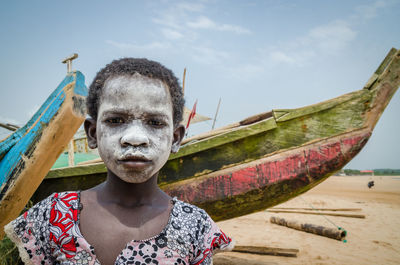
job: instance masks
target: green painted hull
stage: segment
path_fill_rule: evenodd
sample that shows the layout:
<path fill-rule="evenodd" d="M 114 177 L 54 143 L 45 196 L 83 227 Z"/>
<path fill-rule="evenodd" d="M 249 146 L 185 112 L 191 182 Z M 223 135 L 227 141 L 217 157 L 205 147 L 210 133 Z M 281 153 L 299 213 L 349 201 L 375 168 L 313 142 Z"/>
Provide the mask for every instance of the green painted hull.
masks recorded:
<path fill-rule="evenodd" d="M 358 153 L 367 141 L 377 121 L 400 84 L 400 65 L 399 52 L 393 48 L 363 89 L 317 104 L 297 109 L 288 109 L 274 110 L 269 114 L 263 115 L 264 119 L 242 126 L 237 127 L 216 135 L 185 144 L 178 153 L 171 156 L 159 175 L 159 185 L 172 194 L 179 194 L 180 198 L 184 198 L 211 211 L 211 215 L 221 220 L 241 215 L 250 211 L 245 210 L 219 217 L 213 213 L 221 209 L 229 210 L 230 206 L 239 205 L 239 202 L 232 202 L 237 198 L 241 198 L 240 207 L 246 209 L 246 195 L 250 198 L 250 194 L 260 192 L 260 187 L 249 188 L 241 194 L 227 193 L 222 197 L 215 200 L 211 197 L 203 196 L 189 199 L 183 192 L 194 192 L 183 188 L 192 183 L 198 183 L 200 179 L 206 179 L 219 173 L 232 174 L 237 171 L 237 167 L 243 165 L 249 165 L 248 170 L 264 159 L 274 157 L 278 154 L 288 159 L 301 148 L 306 148 L 304 152 L 310 152 L 332 138 L 344 148 L 341 139 L 359 137 L 354 143 L 358 147 L 345 155 L 338 163 L 336 158 L 325 157 L 315 161 L 321 166 L 312 177 L 308 168 L 305 172 L 297 168 L 293 168 L 294 176 L 291 183 L 298 182 L 300 178 L 308 176 L 309 180 L 288 190 L 282 189 L 283 185 L 292 185 L 283 181 L 274 183 L 274 197 L 268 198 L 268 189 L 262 192 L 264 199 L 249 212 L 259 210 L 266 205 L 272 206 L 293 197 L 315 185 L 342 167 Z M 84 189 L 89 188 L 105 180 L 106 176 L 106 169 L 103 163 L 51 170 L 45 180 L 35 194 L 34 199 L 38 201 L 54 191 Z M 227 202 L 216 208 L 217 202 Z M 357 132 L 362 132 L 362 136 L 357 136 Z M 176 188 L 179 182 L 182 188 Z"/>

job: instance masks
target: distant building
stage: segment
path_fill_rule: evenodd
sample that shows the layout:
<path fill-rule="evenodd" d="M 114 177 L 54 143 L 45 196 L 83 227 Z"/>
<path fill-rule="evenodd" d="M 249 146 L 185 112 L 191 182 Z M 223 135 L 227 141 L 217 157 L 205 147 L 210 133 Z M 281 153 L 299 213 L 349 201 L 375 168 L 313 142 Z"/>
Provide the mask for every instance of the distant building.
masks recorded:
<path fill-rule="evenodd" d="M 364 175 L 369 175 L 374 176 L 374 171 L 372 170 L 361 170 L 360 172 Z"/>

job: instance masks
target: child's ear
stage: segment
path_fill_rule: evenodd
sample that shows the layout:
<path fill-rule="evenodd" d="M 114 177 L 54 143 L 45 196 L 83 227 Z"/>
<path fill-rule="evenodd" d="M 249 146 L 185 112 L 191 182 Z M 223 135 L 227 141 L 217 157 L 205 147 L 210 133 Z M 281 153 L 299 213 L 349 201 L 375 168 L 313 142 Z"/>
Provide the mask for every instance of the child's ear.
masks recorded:
<path fill-rule="evenodd" d="M 179 126 L 174 129 L 173 140 L 171 150 L 172 153 L 177 153 L 179 150 L 180 144 L 184 136 L 185 132 L 185 127 L 182 125 L 177 125 Z"/>
<path fill-rule="evenodd" d="M 97 148 L 97 144 L 96 127 L 96 120 L 95 120 L 92 118 L 86 118 L 84 122 L 84 126 L 87 137 L 88 142 L 88 146 L 92 149 L 93 149 Z"/>

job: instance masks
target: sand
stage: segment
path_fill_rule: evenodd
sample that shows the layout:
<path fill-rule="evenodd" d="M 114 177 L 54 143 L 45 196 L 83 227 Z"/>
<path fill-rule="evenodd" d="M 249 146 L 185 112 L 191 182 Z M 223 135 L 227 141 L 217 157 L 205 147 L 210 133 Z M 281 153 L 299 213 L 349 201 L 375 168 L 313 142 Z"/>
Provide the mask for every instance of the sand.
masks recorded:
<path fill-rule="evenodd" d="M 235 239 L 238 245 L 262 246 L 299 249 L 298 257 L 283 257 L 237 253 L 220 253 L 214 256 L 214 265 L 231 264 L 379 264 L 400 264 L 400 177 L 392 176 L 333 176 L 306 193 L 276 207 L 309 207 L 332 208 L 361 208 L 361 211 L 344 213 L 365 214 L 365 219 L 285 213 L 271 213 L 264 211 L 217 223 L 224 232 Z M 335 228 L 335 225 L 344 228 L 347 232 L 347 243 L 340 241 L 280 226 L 269 222 L 270 216 L 277 216 L 292 220 Z M 366 184 L 371 180 L 375 180 L 375 186 L 369 189 Z"/>

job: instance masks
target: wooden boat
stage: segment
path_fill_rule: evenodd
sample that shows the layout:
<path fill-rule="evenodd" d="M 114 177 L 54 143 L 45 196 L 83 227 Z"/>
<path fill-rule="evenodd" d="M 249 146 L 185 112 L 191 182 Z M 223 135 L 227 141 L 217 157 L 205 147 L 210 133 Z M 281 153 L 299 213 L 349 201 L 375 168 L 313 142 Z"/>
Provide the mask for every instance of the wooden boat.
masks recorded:
<path fill-rule="evenodd" d="M 283 202 L 308 190 L 339 170 L 357 154 L 367 142 L 377 121 L 400 84 L 400 52 L 393 48 L 377 70 L 369 80 L 363 89 L 317 104 L 297 109 L 282 109 L 256 115 L 240 122 L 187 140 L 178 153 L 171 155 L 167 163 L 159 174 L 159 185 L 170 195 L 202 207 L 217 221 L 232 218 L 264 209 Z M 92 164 L 51 170 L 34 196 L 34 200 L 40 200 L 55 191 L 85 189 L 104 181 L 107 172 L 102 162 Z"/>
<path fill-rule="evenodd" d="M 28 122 L 26 125 L 16 131 L 8 137 L 0 142 L 0 226 L 1 228 L 10 221 L 14 219 L 19 215 L 58 157 L 75 133 L 84 120 L 86 114 L 85 101 L 87 90 L 82 73 L 69 71 L 65 78 Z M 77 55 L 65 59 L 69 66 L 71 60 L 77 57 Z M 3 229 L 0 229 L 0 240 L 4 234 Z"/>

